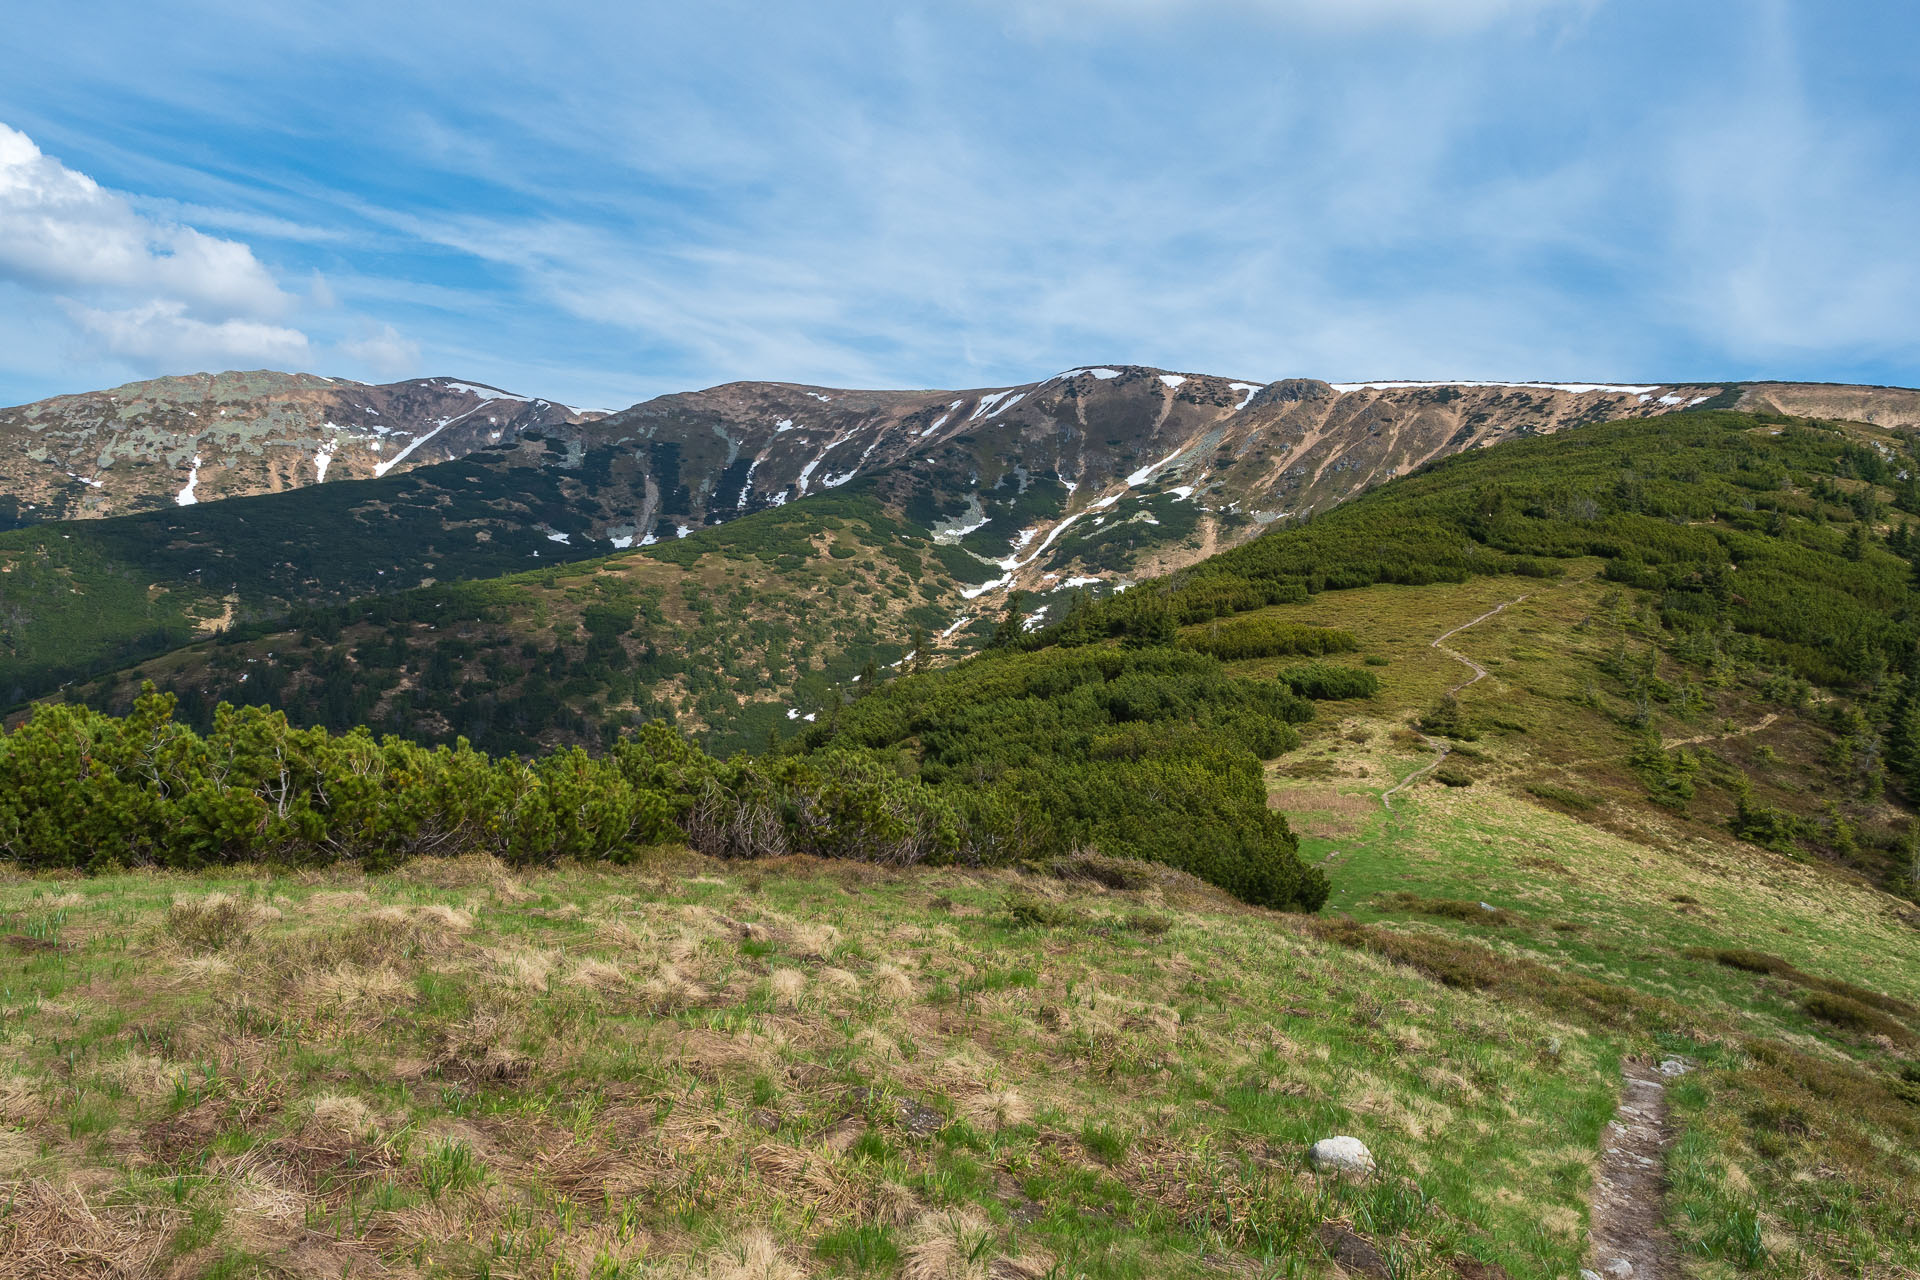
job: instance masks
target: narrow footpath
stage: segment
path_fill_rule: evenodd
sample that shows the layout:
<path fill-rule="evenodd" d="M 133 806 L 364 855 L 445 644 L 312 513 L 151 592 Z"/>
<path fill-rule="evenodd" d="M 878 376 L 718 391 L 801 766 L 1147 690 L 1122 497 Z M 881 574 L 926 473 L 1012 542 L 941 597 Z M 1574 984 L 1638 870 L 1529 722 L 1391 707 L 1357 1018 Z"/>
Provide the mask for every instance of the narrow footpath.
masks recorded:
<path fill-rule="evenodd" d="M 1448 696 L 1456 695 L 1488 675 L 1484 667 L 1445 644 L 1448 639 L 1496 615 L 1512 605 L 1517 605 L 1530 597 L 1523 595 L 1514 600 L 1501 603 L 1485 613 L 1444 633 L 1429 644 L 1467 667 L 1475 674 L 1448 690 Z M 1452 747 L 1444 740 L 1421 733 L 1420 738 L 1436 753 L 1433 759 L 1383 792 L 1381 796 L 1383 807 L 1390 811 L 1392 796 L 1423 778 L 1443 763 Z"/>
<path fill-rule="evenodd" d="M 1614 1118 L 1609 1124 L 1590 1211 L 1591 1267 L 1582 1271 L 1582 1280 L 1662 1280 L 1680 1275 L 1675 1248 L 1662 1222 L 1665 1193 L 1665 1155 L 1673 1139 L 1665 1094 L 1667 1081 L 1690 1069 L 1682 1059 L 1670 1058 L 1657 1065 L 1632 1060 L 1623 1065 L 1624 1090 Z"/>

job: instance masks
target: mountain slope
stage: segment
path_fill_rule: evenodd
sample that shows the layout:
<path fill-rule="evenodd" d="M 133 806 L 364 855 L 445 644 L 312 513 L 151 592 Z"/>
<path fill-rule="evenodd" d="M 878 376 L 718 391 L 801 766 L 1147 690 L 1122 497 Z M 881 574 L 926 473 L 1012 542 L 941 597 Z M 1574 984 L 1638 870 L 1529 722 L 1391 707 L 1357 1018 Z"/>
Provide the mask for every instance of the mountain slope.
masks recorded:
<path fill-rule="evenodd" d="M 401 459 L 385 437 L 360 434 L 363 449 L 336 448 L 326 481 L 269 496 L 178 506 L 173 470 L 132 460 L 111 472 L 148 485 L 149 512 L 116 518 L 37 523 L 0 539 L 0 698 L 24 698 L 228 625 L 283 614 L 291 608 L 497 574 L 664 540 L 856 482 L 953 551 L 945 563 L 991 611 L 1006 589 L 1124 582 L 1191 561 L 1256 533 L 1282 515 L 1319 509 L 1440 454 L 1512 436 L 1553 430 L 1611 413 L 1661 413 L 1700 397 L 1649 389 L 1468 387 L 1335 388 L 1301 379 L 1267 386 L 1149 370 L 1094 368 L 1026 387 L 976 392 L 852 392 L 745 383 L 655 401 L 595 422 L 544 404 L 501 406 L 441 380 L 382 389 L 309 385 L 317 380 L 264 375 L 257 402 L 291 406 L 292 426 L 236 434 L 234 449 L 214 456 L 212 437 L 167 434 L 201 430 L 179 391 L 168 413 L 130 418 L 161 463 L 204 445 L 196 496 L 302 480 L 324 448 L 298 424 L 348 398 L 372 414 L 371 391 L 406 392 L 410 406 L 438 405 L 451 424 Z M 377 480 L 350 476 L 397 460 L 410 470 Z M 455 461 L 413 465 L 445 451 L 471 450 Z M 97 492 L 40 462 L 74 491 Z M 220 380 L 181 380 L 196 395 Z"/>
<path fill-rule="evenodd" d="M 925 531 L 901 522 L 872 497 L 844 491 L 765 512 L 664 545 L 482 581 L 454 582 L 342 605 L 303 608 L 277 623 L 239 627 L 74 691 L 102 705 L 121 705 L 149 678 L 181 696 L 183 718 L 205 728 L 218 700 L 281 706 L 298 721 L 343 731 L 363 722 L 422 741 L 449 742 L 460 735 L 493 752 L 530 752 L 562 743 L 599 747 L 646 719 L 665 718 L 704 737 L 713 749 L 757 748 L 826 712 L 872 668 L 902 664 L 920 634 L 929 652 L 947 642 L 977 643 L 945 628 L 963 605 L 962 587 Z"/>
<path fill-rule="evenodd" d="M 1619 792 L 1618 824 L 1669 822 L 1675 810 L 1828 856 L 1888 883 L 1905 864 L 1903 792 L 1920 784 L 1920 722 L 1906 665 L 1917 620 L 1908 556 L 1920 551 L 1907 525 L 1920 509 L 1911 440 L 1884 431 L 1712 413 L 1606 425 L 1462 455 L 1149 585 L 1092 605 L 1064 583 L 1030 604 L 1028 637 L 1041 646 L 1115 637 L 1136 645 L 1183 641 L 1265 681 L 1314 657 L 1289 628 L 1315 622 L 1366 639 L 1411 619 L 1437 634 L 1518 596 L 1558 600 L 1550 638 L 1515 644 L 1543 666 L 1522 692 L 1504 689 L 1500 670 L 1459 699 L 1482 739 L 1524 747 L 1524 783 L 1571 796 Z M 889 720 L 886 696 L 834 714 L 870 660 L 884 677 L 913 649 L 963 651 L 989 639 L 998 622 L 957 569 L 991 572 L 878 501 L 878 479 L 642 550 L 484 584 L 433 589 L 297 618 L 293 630 L 243 629 L 74 692 L 95 705 L 121 710 L 145 677 L 176 691 L 201 723 L 215 701 L 267 701 L 337 730 L 365 719 L 431 742 L 462 733 L 500 749 L 603 740 L 644 717 L 671 717 L 723 749 L 764 744 L 770 729 L 815 741 L 828 720 L 856 738 L 873 715 L 888 727 L 873 747 L 921 743 L 929 710 Z M 1420 653 L 1432 673 L 1418 714 L 1441 714 L 1448 658 Z M 950 748 L 985 749 L 1006 735 L 991 727 Z M 1475 712 L 1468 702 L 1499 691 L 1512 705 Z M 1470 752 L 1492 749 L 1461 744 L 1451 763 L 1471 775 Z"/>
<path fill-rule="evenodd" d="M 1619 387 L 1555 385 L 1249 383 L 1136 368 L 1075 370 L 1030 386 L 966 392 L 855 392 L 743 383 L 654 401 L 597 421 L 521 427 L 459 459 L 365 481 L 333 481 L 269 497 L 163 508 L 128 518 L 40 524 L 0 538 L 0 696 L 28 697 L 232 624 L 283 615 L 291 608 L 474 578 L 655 543 L 854 484 L 951 551 L 944 562 L 974 604 L 937 627 L 973 627 L 1016 589 L 1053 595 L 1081 585 L 1104 591 L 1187 565 L 1285 522 L 1328 509 L 1372 485 L 1453 453 L 1618 417 L 1648 417 L 1758 394 L 1846 395 L 1850 412 L 1899 416 L 1908 393 L 1876 388 Z M 1049 618 L 1063 598 L 1039 602 Z"/>
<path fill-rule="evenodd" d="M 170 377 L 0 409 L 0 527 L 27 521 L 102 517 L 233 496 L 278 492 L 326 481 L 374 476 L 457 457 L 530 428 L 581 423 L 586 417 L 566 406 L 443 377 L 374 386 L 316 375 L 255 371 Z"/>
<path fill-rule="evenodd" d="M 1104 578 L 1190 561 L 1213 547 L 1240 541 L 1278 519 L 1312 513 L 1451 451 L 1600 420 L 1661 414 L 1708 399 L 1722 388 L 1360 384 L 1338 387 L 1302 378 L 1268 384 L 1126 366 L 1074 370 L 1031 385 L 962 391 L 872 392 L 749 382 L 659 398 L 568 433 L 564 470 L 602 471 L 612 482 L 570 493 L 576 520 L 566 533 L 611 545 L 717 522 L 869 476 L 884 477 L 881 495 L 937 535 L 1009 565 L 1000 575 L 1023 586 L 1080 568 Z M 1194 504 L 1186 512 L 1114 506 L 1157 495 Z"/>

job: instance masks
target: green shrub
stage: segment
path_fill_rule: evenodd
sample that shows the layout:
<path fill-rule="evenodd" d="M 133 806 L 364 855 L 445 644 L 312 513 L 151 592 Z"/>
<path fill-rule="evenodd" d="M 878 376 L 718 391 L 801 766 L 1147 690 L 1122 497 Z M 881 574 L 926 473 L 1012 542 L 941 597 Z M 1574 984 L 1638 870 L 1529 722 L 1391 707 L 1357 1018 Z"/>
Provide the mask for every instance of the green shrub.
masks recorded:
<path fill-rule="evenodd" d="M 1474 778 L 1464 769 L 1452 763 L 1436 768 L 1432 776 L 1436 782 L 1451 788 L 1461 788 L 1473 785 Z"/>
<path fill-rule="evenodd" d="M 1913 1040 L 1913 1033 L 1901 1023 L 1862 1002 L 1842 995 L 1817 990 L 1803 998 L 1802 1007 L 1810 1016 L 1834 1026 L 1866 1034 L 1883 1035 L 1900 1042 Z"/>
<path fill-rule="evenodd" d="M 1454 695 L 1450 693 L 1443 696 L 1441 700 L 1418 720 L 1418 728 L 1427 733 L 1467 741 L 1478 740 L 1479 734 L 1478 729 L 1466 715 Z"/>
<path fill-rule="evenodd" d="M 1310 662 L 1283 668 L 1277 678 L 1297 695 L 1314 700 L 1338 700 L 1373 696 L 1379 689 L 1379 678 L 1369 671 L 1326 662 Z"/>
<path fill-rule="evenodd" d="M 1250 616 L 1209 623 L 1185 633 L 1181 639 L 1186 647 L 1227 661 L 1276 656 L 1316 656 L 1359 649 L 1358 639 L 1351 632 L 1286 623 L 1271 617 Z"/>
<path fill-rule="evenodd" d="M 490 757 L 464 744 L 431 749 L 359 729 L 335 738 L 322 729 L 294 729 L 280 712 L 221 705 L 205 738 L 173 720 L 173 698 L 147 691 L 127 718 L 115 718 L 75 705 L 40 706 L 22 727 L 0 738 L 0 857 L 33 869 L 147 865 L 189 868 L 247 862 L 314 864 L 347 859 L 382 868 L 424 855 L 487 852 L 513 863 L 551 863 L 562 859 L 628 861 L 661 842 L 683 840 L 716 857 L 799 853 L 897 863 L 996 860 L 995 828 L 980 808 L 964 814 L 952 798 L 862 752 L 837 750 L 806 758 L 715 760 L 657 721 L 597 759 L 572 748 L 528 761 Z M 242 936 L 243 915 L 203 905 L 177 908 L 172 927 L 190 947 L 213 950 Z"/>
<path fill-rule="evenodd" d="M 1268 807 L 1263 762 L 1298 744 L 1294 723 L 1310 718 L 1313 706 L 1274 681 L 1235 679 L 1214 658 L 1168 646 L 1121 647 L 1094 645 L 1002 652 L 889 682 L 842 710 L 835 723 L 810 726 L 791 747 L 810 762 L 833 753 L 867 753 L 943 798 L 962 837 L 959 858 L 980 863 L 1047 863 L 1096 850 L 1110 857 L 1164 864 L 1205 880 L 1251 903 L 1284 909 L 1317 910 L 1329 890 L 1324 874 L 1302 862 L 1286 819 Z"/>
<path fill-rule="evenodd" d="M 1545 783 L 1530 783 L 1524 788 L 1535 797 L 1581 812 L 1592 811 L 1599 803 L 1595 797 L 1567 788 Z"/>
<path fill-rule="evenodd" d="M 1698 759 L 1684 747 L 1669 751 L 1664 749 L 1657 734 L 1649 729 L 1629 757 L 1628 764 L 1641 778 L 1653 800 L 1670 808 L 1680 809 L 1695 796 L 1693 779 L 1698 769 Z"/>

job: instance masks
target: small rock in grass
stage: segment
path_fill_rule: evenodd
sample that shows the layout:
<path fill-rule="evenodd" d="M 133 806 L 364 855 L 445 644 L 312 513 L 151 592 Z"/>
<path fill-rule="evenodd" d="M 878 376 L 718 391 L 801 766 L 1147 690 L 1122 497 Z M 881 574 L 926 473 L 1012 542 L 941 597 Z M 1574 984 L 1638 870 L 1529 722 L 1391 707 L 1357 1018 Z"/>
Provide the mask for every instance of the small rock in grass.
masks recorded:
<path fill-rule="evenodd" d="M 1368 1148 L 1357 1138 L 1342 1135 L 1320 1140 L 1309 1150 L 1309 1160 L 1316 1169 L 1360 1176 L 1371 1174 L 1376 1166 Z"/>
<path fill-rule="evenodd" d="M 1670 1077 L 1684 1074 L 1692 1069 L 1692 1065 L 1683 1058 L 1673 1057 L 1662 1061 L 1657 1068 L 1661 1074 Z"/>

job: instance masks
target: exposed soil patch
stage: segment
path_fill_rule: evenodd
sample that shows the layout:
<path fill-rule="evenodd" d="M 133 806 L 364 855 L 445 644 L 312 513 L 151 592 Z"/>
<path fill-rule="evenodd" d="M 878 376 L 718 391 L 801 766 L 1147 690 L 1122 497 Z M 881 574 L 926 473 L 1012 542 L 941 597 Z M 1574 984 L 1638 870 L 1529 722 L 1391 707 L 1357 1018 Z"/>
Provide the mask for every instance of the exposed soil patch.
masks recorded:
<path fill-rule="evenodd" d="M 1665 1079 L 1685 1072 L 1687 1064 L 1671 1058 L 1659 1065 L 1630 1060 L 1623 1067 L 1625 1086 L 1615 1119 L 1609 1124 L 1591 1210 L 1591 1270 L 1583 1272 L 1583 1280 L 1659 1280 L 1680 1274 L 1675 1247 L 1662 1222 L 1665 1184 L 1665 1153 L 1672 1140 L 1665 1094 Z"/>

